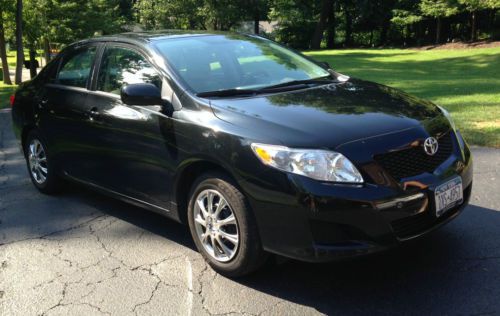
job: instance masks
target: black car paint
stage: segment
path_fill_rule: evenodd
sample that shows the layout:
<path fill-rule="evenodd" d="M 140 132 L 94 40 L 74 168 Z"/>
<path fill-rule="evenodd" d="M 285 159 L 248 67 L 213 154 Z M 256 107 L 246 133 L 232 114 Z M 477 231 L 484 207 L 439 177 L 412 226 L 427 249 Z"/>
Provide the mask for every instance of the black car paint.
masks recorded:
<path fill-rule="evenodd" d="M 470 189 L 472 182 L 472 160 L 469 150 L 459 133 L 453 133 L 454 153 L 432 174 L 426 173 L 397 182 L 372 159 L 374 155 L 408 147 L 429 137 L 448 132 L 451 128 L 446 118 L 433 104 L 382 85 L 355 79 L 292 91 L 250 97 L 216 98 L 197 98 L 158 56 L 150 42 L 167 35 L 154 34 L 106 37 L 81 42 L 67 48 L 32 81 L 21 86 L 17 92 L 12 114 L 16 136 L 22 141 L 29 128 L 38 128 L 46 137 L 50 156 L 59 163 L 61 175 L 93 187 L 110 195 L 160 213 L 179 221 L 185 221 L 187 197 L 192 181 L 202 172 L 212 168 L 223 170 L 233 178 L 247 198 L 256 218 L 263 246 L 268 251 L 303 260 L 316 261 L 368 253 L 399 244 L 403 240 L 395 235 L 389 222 L 412 215 L 425 203 L 432 203 L 431 192 L 437 185 L 458 174 L 462 177 L 464 188 Z M 168 105 L 163 106 L 132 106 L 123 104 L 119 97 L 94 90 L 97 68 L 105 45 L 121 45 L 139 50 L 155 66 L 171 89 Z M 335 150 L 349 158 L 362 173 L 365 183 L 356 185 L 327 183 L 265 167 L 249 148 L 252 142 L 285 145 L 291 147 Z M 62 55 L 86 45 L 99 45 L 92 77 L 86 89 L 66 87 L 46 82 Z M 425 197 L 418 206 L 377 210 L 376 203 L 410 195 L 423 191 Z M 412 237 L 416 237 L 443 224 L 444 220 Z M 201 36 L 195 33 L 178 33 L 170 36 Z"/>

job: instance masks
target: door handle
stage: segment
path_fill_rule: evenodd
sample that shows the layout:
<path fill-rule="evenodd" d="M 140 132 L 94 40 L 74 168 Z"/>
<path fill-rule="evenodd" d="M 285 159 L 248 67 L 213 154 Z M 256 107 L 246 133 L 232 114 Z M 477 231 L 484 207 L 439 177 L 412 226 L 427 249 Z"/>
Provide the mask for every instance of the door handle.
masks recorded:
<path fill-rule="evenodd" d="M 48 104 L 48 100 L 46 99 L 42 99 L 38 104 L 38 108 L 41 109 L 42 109 Z"/>
<path fill-rule="evenodd" d="M 96 107 L 94 107 L 87 111 L 87 115 L 88 117 L 91 121 L 97 119 L 100 115 L 100 113 Z"/>

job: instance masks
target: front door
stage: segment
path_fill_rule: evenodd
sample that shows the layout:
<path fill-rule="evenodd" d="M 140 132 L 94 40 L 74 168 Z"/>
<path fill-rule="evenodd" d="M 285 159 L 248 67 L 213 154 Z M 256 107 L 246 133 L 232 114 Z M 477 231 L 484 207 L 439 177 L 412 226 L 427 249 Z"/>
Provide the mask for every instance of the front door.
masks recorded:
<path fill-rule="evenodd" d="M 164 114 L 161 106 L 131 106 L 123 104 L 120 99 L 120 91 L 123 85 L 138 83 L 151 83 L 161 89 L 163 83 L 160 75 L 143 54 L 129 46 L 116 44 L 108 44 L 103 52 L 96 82 L 95 90 L 90 93 L 87 100 L 88 106 L 100 106 L 104 108 L 100 114 L 100 123 L 105 131 L 102 136 L 108 146 L 105 154 L 102 158 L 104 162 L 98 176 L 98 182 L 108 189 L 148 203 L 156 205 L 166 209 L 170 208 L 171 177 L 174 169 L 172 161 L 175 157 L 176 152 L 171 118 Z"/>

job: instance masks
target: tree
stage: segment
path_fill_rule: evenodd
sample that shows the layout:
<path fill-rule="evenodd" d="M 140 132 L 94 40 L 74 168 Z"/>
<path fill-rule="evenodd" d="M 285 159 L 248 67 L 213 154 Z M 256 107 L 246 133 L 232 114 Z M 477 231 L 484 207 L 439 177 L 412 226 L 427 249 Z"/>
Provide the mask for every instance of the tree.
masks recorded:
<path fill-rule="evenodd" d="M 314 32 L 317 21 L 316 17 L 318 13 L 317 7 L 318 1 L 302 0 L 272 0 L 270 4 L 270 10 L 269 15 L 270 19 L 277 22 L 278 28 L 275 33 L 275 38 L 276 40 L 296 48 L 303 49 L 307 49 L 311 43 L 311 35 Z"/>
<path fill-rule="evenodd" d="M 354 2 L 351 0 L 344 0 L 342 4 L 342 8 L 344 12 L 344 17 L 345 19 L 344 24 L 345 36 L 344 45 L 347 46 L 351 46 L 353 41 L 352 42 L 353 26 L 353 12 L 355 8 L 354 6 Z"/>
<path fill-rule="evenodd" d="M 16 60 L 15 83 L 19 85 L 22 81 L 22 69 L 24 60 L 23 39 L 23 34 L 22 29 L 23 21 L 22 14 L 23 4 L 22 0 L 17 0 L 16 11 L 16 44 L 17 56 Z"/>
<path fill-rule="evenodd" d="M 24 41 L 29 50 L 29 62 L 30 78 L 35 77 L 37 73 L 36 64 L 36 48 L 42 37 L 48 30 L 44 22 L 44 14 L 45 16 L 44 6 L 42 2 L 46 2 L 46 0 L 24 0 L 23 17 L 23 25 Z"/>
<path fill-rule="evenodd" d="M 477 39 L 477 11 L 482 10 L 487 8 L 487 4 L 486 1 L 482 0 L 458 0 L 465 8 L 471 15 L 471 38 L 470 36 L 471 41 L 476 41 Z"/>
<path fill-rule="evenodd" d="M 500 7 L 500 0 L 458 0 L 460 4 L 462 4 L 465 8 L 471 15 L 471 38 L 470 36 L 471 41 L 477 41 L 477 12 L 482 10 L 489 9 L 495 9 Z"/>
<path fill-rule="evenodd" d="M 134 8 L 138 22 L 143 25 L 146 29 L 160 29 L 164 28 L 228 30 L 235 26 L 246 18 L 251 16 L 253 20 L 257 14 L 260 18 L 260 11 L 252 12 L 256 5 L 261 9 L 260 5 L 266 3 L 266 1 L 260 0 L 241 0 L 237 1 L 231 0 L 140 0 L 135 3 Z"/>
<path fill-rule="evenodd" d="M 0 57 L 2 64 L 2 69 L 3 79 L 4 83 L 10 85 L 12 84 L 10 76 L 9 68 L 7 59 L 6 44 L 4 26 L 4 11 L 11 3 L 8 1 L 2 0 L 0 3 Z"/>
<path fill-rule="evenodd" d="M 328 15 L 327 28 L 327 48 L 330 49 L 334 48 L 335 44 L 336 30 L 336 22 L 335 13 L 336 15 L 337 1 L 333 0 L 332 9 L 329 16 Z"/>
<path fill-rule="evenodd" d="M 243 0 L 245 6 L 243 9 L 244 12 L 247 12 L 247 19 L 252 20 L 254 25 L 254 33 L 259 35 L 260 29 L 260 21 L 266 19 L 268 15 L 269 9 L 269 0 Z"/>
<path fill-rule="evenodd" d="M 327 25 L 327 21 L 330 16 L 333 9 L 334 1 L 332 0 L 322 0 L 321 5 L 321 10 L 319 15 L 319 19 L 316 25 L 314 33 L 311 42 L 311 49 L 319 49 L 323 38 L 323 34 L 325 30 Z"/>
<path fill-rule="evenodd" d="M 458 6 L 454 0 L 422 0 L 420 4 L 420 9 L 424 15 L 432 17 L 436 19 L 436 38 L 435 43 L 438 44 L 440 43 L 440 39 L 442 24 L 442 19 L 456 14 L 459 12 Z"/>

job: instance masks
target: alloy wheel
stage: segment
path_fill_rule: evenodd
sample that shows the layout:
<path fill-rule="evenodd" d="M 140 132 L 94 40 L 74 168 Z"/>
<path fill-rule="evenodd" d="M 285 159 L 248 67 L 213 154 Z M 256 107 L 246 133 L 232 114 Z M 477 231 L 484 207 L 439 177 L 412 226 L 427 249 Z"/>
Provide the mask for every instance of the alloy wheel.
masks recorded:
<path fill-rule="evenodd" d="M 28 157 L 29 167 L 31 174 L 33 178 L 38 184 L 42 184 L 46 181 L 48 173 L 48 169 L 46 152 L 41 143 L 38 139 L 33 139 L 29 145 Z"/>
<path fill-rule="evenodd" d="M 194 206 L 194 223 L 197 236 L 207 253 L 216 260 L 220 262 L 227 262 L 234 258 L 238 250 L 239 242 L 239 233 L 237 221 L 234 213 L 226 199 L 217 191 L 212 189 L 208 189 L 200 192 L 196 198 L 196 202 Z"/>

